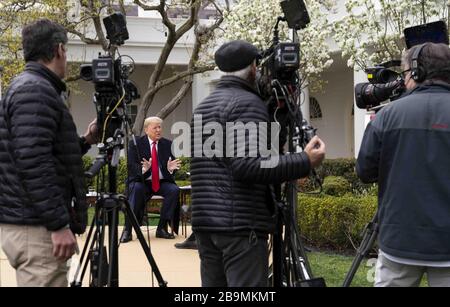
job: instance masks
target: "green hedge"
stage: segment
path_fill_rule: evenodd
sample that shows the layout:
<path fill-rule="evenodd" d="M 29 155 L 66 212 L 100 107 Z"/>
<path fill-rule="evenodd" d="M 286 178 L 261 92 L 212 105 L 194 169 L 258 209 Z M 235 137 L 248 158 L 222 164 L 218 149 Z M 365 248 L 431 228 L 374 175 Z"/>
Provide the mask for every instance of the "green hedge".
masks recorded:
<path fill-rule="evenodd" d="M 360 244 L 362 232 L 366 224 L 371 221 L 376 211 L 377 205 L 377 196 L 362 196 L 356 197 L 348 194 L 343 196 L 338 197 L 326 195 L 314 196 L 301 195 L 299 198 L 298 211 L 298 220 L 302 235 L 307 239 L 308 243 L 318 247 L 322 247 L 331 248 L 337 250 L 344 250 L 351 249 Z"/>
<path fill-rule="evenodd" d="M 176 172 L 175 171 L 174 178 L 176 180 L 185 181 L 190 179 L 188 173 L 190 172 L 190 168 L 191 158 L 183 157 L 181 157 L 177 159 L 180 159 L 181 161 L 181 165 L 180 169 Z"/>
<path fill-rule="evenodd" d="M 355 171 L 356 159 L 351 158 L 349 159 L 327 159 L 316 169 L 317 175 L 321 178 L 322 182 L 329 176 L 337 176 L 345 178 L 350 184 L 351 192 L 355 194 L 365 194 L 376 195 L 376 185 L 372 184 L 365 184 L 361 182 L 357 175 Z M 314 190 L 318 188 L 311 179 L 312 178 L 308 178 L 302 180 L 299 185 L 300 190 L 304 192 Z"/>
<path fill-rule="evenodd" d="M 126 159 L 122 156 L 119 161 L 119 165 L 117 171 L 117 192 L 123 194 L 126 188 L 125 181 L 128 175 L 127 168 Z M 87 171 L 93 163 L 95 159 L 89 156 L 83 156 L 83 163 L 84 171 Z M 97 175 L 92 179 L 85 178 L 86 186 L 86 190 L 88 187 L 92 187 L 96 188 L 98 177 Z M 105 177 L 105 189 L 109 189 L 108 186 L 108 170 L 105 166 L 102 171 L 100 175 Z"/>
<path fill-rule="evenodd" d="M 335 196 L 341 196 L 351 192 L 351 186 L 348 180 L 341 176 L 327 176 L 329 177 L 325 177 L 323 184 L 323 192 L 328 195 Z"/>

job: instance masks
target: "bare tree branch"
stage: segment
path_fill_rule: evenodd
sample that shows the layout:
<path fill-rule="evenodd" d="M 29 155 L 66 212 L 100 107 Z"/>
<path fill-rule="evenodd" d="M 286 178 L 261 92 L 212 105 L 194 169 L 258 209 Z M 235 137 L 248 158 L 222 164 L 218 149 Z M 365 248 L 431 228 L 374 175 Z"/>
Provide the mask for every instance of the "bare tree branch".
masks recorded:
<path fill-rule="evenodd" d="M 190 88 L 191 88 L 193 80 L 193 76 L 191 75 L 185 82 L 183 85 L 169 103 L 165 105 L 166 106 L 157 113 L 157 116 L 163 119 L 165 118 L 171 113 L 181 104 L 183 97 L 185 97 Z"/>
<path fill-rule="evenodd" d="M 160 5 L 155 5 L 153 6 L 147 5 L 143 3 L 139 0 L 134 0 L 134 2 L 133 3 L 138 5 L 139 6 L 143 9 L 147 11 L 159 11 L 162 5 L 161 3 L 164 1 L 161 1 Z"/>
<path fill-rule="evenodd" d="M 189 19 L 176 31 L 176 41 L 180 38 L 192 28 L 197 22 L 199 17 L 198 16 L 201 4 L 201 0 L 194 0 L 191 5 L 190 11 L 191 11 Z"/>
<path fill-rule="evenodd" d="M 124 2 L 123 0 L 119 0 L 119 5 L 121 12 L 124 16 L 126 16 L 126 12 Z"/>
<path fill-rule="evenodd" d="M 218 28 L 223 20 L 223 13 L 217 5 L 216 8 L 220 16 L 212 26 L 208 27 L 199 26 L 199 14 L 202 4 L 202 0 L 192 0 L 190 3 L 190 16 L 178 29 L 170 20 L 168 16 L 167 7 L 164 0 L 161 0 L 158 7 L 153 7 L 153 9 L 158 11 L 161 15 L 163 24 L 168 28 L 168 33 L 166 41 L 154 70 L 149 79 L 148 87 L 146 92 L 143 96 L 143 100 L 138 112 L 134 128 L 134 133 L 141 134 L 143 123 L 155 96 L 159 90 L 180 80 L 184 79 L 184 83 L 177 93 L 171 100 L 158 114 L 163 118 L 167 116 L 181 103 L 183 98 L 191 87 L 193 82 L 193 75 L 214 69 L 214 65 L 209 65 L 197 66 L 201 49 L 213 35 L 214 30 Z M 187 69 L 164 80 L 160 80 L 163 71 L 169 56 L 179 39 L 189 31 L 194 27 L 195 41 Z M 141 1 L 134 1 L 136 3 Z"/>
<path fill-rule="evenodd" d="M 101 44 L 101 41 L 97 39 L 92 39 L 85 36 L 86 35 L 80 32 L 74 28 L 71 28 L 67 31 L 79 37 L 81 40 L 82 41 L 87 44 Z"/>
<path fill-rule="evenodd" d="M 164 80 L 158 81 L 156 85 L 155 86 L 155 90 L 159 90 L 164 87 L 168 86 L 184 78 L 197 74 L 202 73 L 213 70 L 215 67 L 215 65 L 210 65 L 208 66 L 198 67 L 184 71 Z"/>

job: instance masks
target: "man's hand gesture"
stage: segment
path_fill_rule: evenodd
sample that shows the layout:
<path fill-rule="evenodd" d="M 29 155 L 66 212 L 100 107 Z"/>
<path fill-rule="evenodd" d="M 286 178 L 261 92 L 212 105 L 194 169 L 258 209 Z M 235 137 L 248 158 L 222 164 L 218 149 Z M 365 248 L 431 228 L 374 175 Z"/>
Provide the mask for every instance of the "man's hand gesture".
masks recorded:
<path fill-rule="evenodd" d="M 167 163 L 167 168 L 170 174 L 171 172 L 171 175 L 174 171 L 180 169 L 181 165 L 181 160 L 177 159 L 176 160 L 172 160 L 170 157 Z"/>

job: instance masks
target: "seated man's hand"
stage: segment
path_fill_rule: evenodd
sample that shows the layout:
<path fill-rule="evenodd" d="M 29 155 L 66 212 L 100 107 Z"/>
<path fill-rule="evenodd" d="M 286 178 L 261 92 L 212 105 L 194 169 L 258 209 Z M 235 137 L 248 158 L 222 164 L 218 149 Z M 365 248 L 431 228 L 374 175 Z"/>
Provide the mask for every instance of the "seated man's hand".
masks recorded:
<path fill-rule="evenodd" d="M 171 175 L 174 171 L 180 169 L 181 165 L 181 160 L 177 159 L 176 160 L 172 160 L 170 157 L 167 164 L 167 168 L 170 174 L 171 172 Z"/>
<path fill-rule="evenodd" d="M 151 158 L 148 159 L 150 160 L 146 160 L 145 158 L 143 158 L 141 163 L 142 165 L 142 171 L 143 175 L 145 173 L 150 169 L 151 169 Z"/>

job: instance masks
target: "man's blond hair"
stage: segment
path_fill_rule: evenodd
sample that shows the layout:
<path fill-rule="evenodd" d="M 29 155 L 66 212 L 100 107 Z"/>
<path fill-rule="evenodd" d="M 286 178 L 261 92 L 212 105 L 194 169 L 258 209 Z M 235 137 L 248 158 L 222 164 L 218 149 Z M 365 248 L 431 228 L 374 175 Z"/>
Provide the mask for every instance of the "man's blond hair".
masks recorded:
<path fill-rule="evenodd" d="M 144 129 L 145 129 L 150 125 L 148 124 L 155 123 L 160 124 L 164 121 L 161 118 L 157 117 L 149 117 L 145 119 L 144 124 Z"/>

